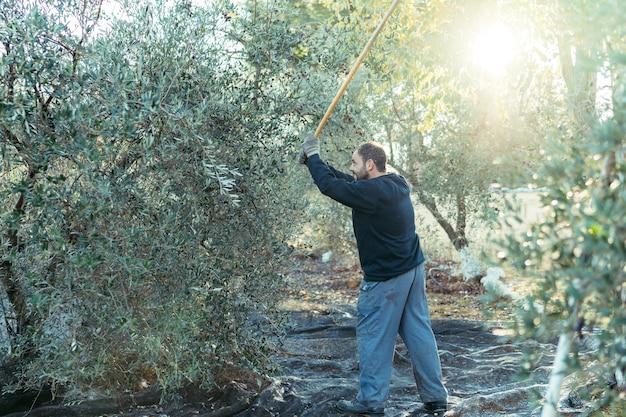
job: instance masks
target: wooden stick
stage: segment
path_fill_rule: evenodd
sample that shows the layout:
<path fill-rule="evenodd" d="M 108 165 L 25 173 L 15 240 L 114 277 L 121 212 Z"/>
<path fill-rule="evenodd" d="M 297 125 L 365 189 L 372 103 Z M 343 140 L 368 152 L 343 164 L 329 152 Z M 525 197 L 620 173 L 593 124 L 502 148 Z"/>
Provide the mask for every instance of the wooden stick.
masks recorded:
<path fill-rule="evenodd" d="M 360 65 L 371 48 L 374 42 L 398 4 L 400 0 L 394 0 L 392 4 L 384 16 L 383 19 L 372 35 L 346 78 L 340 88 L 335 97 L 318 126 L 314 134 L 314 138 L 318 138 L 322 130 L 343 94 L 354 76 Z"/>

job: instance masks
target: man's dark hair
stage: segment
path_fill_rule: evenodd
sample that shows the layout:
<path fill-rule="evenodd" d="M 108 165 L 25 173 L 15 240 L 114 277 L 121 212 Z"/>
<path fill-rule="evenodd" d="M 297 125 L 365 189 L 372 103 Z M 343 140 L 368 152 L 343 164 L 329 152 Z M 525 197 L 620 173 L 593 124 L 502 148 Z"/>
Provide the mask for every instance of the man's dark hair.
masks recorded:
<path fill-rule="evenodd" d="M 370 141 L 360 145 L 357 150 L 359 154 L 363 157 L 364 162 L 371 159 L 374 163 L 376 167 L 379 172 L 386 172 L 386 153 L 384 149 L 380 143 Z"/>

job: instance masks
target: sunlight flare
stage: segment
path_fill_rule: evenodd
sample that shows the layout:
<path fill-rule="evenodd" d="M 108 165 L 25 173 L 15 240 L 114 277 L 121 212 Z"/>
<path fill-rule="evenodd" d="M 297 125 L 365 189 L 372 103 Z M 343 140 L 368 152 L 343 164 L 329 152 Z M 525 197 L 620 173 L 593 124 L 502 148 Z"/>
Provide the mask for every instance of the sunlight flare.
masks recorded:
<path fill-rule="evenodd" d="M 506 70 L 514 55 L 515 48 L 515 44 L 513 36 L 507 28 L 498 24 L 493 26 L 486 28 L 476 36 L 473 45 L 473 56 L 476 63 L 491 74 L 496 75 L 502 75 Z"/>

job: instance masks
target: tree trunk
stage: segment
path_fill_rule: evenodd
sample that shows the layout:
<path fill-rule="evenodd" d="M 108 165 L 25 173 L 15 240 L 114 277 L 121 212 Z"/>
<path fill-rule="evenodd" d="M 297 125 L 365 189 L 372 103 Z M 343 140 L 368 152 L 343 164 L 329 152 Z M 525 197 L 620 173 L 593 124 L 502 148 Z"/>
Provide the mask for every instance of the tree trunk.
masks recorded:
<path fill-rule="evenodd" d="M 466 237 L 466 223 L 465 200 L 464 196 L 457 196 L 457 221 L 456 228 L 446 219 L 440 211 L 434 198 L 428 195 L 424 192 L 420 190 L 418 193 L 419 199 L 434 217 L 438 224 L 442 227 L 457 251 L 459 251 L 468 246 L 468 241 Z"/>
<path fill-rule="evenodd" d="M 435 218 L 438 223 L 444 230 L 457 251 L 461 260 L 461 271 L 465 281 L 477 278 L 483 275 L 483 269 L 479 260 L 472 255 L 466 235 L 466 220 L 467 214 L 465 197 L 461 195 L 456 195 L 456 227 L 453 226 L 443 215 L 440 211 L 434 198 L 420 190 L 419 195 L 420 200 L 427 208 Z"/>
<path fill-rule="evenodd" d="M 566 331 L 560 335 L 551 375 L 547 391 L 544 398 L 545 402 L 542 409 L 541 417 L 553 417 L 557 415 L 557 407 L 563 379 L 567 369 L 567 360 L 575 333 Z"/>
<path fill-rule="evenodd" d="M 0 278 L 9 301 L 11 304 L 15 315 L 16 329 L 10 328 L 10 321 L 6 320 L 2 325 L 6 326 L 8 334 L 13 336 L 19 334 L 28 322 L 28 315 L 26 297 L 22 288 L 13 275 L 13 266 L 10 260 L 4 259 L 0 266 Z M 8 252 L 18 252 L 22 249 L 18 234 L 18 228 L 24 213 L 25 201 L 25 193 L 22 191 L 13 209 L 13 222 L 7 230 Z M 34 182 L 37 170 L 30 167 L 25 182 L 30 185 Z"/>
<path fill-rule="evenodd" d="M 563 380 L 568 368 L 567 361 L 575 335 L 575 332 L 572 323 L 577 322 L 579 307 L 577 300 L 569 316 L 569 318 L 562 331 L 558 343 L 547 391 L 544 397 L 544 403 L 542 410 L 541 417 L 553 417 L 557 415 L 557 407 Z"/>
<path fill-rule="evenodd" d="M 562 74 L 568 90 L 569 102 L 569 106 L 575 120 L 578 124 L 580 130 L 586 131 L 597 121 L 596 112 L 597 72 L 595 68 L 590 69 L 585 67 L 580 63 L 586 61 L 591 62 L 590 56 L 590 52 L 580 48 L 576 48 L 569 42 L 563 39 L 559 39 L 559 53 L 562 70 Z"/>

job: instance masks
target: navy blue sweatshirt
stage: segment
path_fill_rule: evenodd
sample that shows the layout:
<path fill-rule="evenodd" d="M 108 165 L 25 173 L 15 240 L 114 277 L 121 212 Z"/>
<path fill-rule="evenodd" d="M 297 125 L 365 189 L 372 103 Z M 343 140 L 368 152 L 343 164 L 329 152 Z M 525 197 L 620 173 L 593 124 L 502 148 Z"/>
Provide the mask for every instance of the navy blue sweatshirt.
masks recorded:
<path fill-rule="evenodd" d="M 410 189 L 406 180 L 401 176 L 394 174 L 388 174 L 375 178 L 355 181 L 353 175 L 341 172 L 323 162 L 319 155 L 312 155 L 307 161 L 307 165 L 314 181 L 321 193 L 351 208 L 354 232 L 356 238 L 360 261 L 365 281 L 385 281 L 412 269 L 424 261 L 419 239 L 415 229 L 414 209 L 410 198 Z"/>

